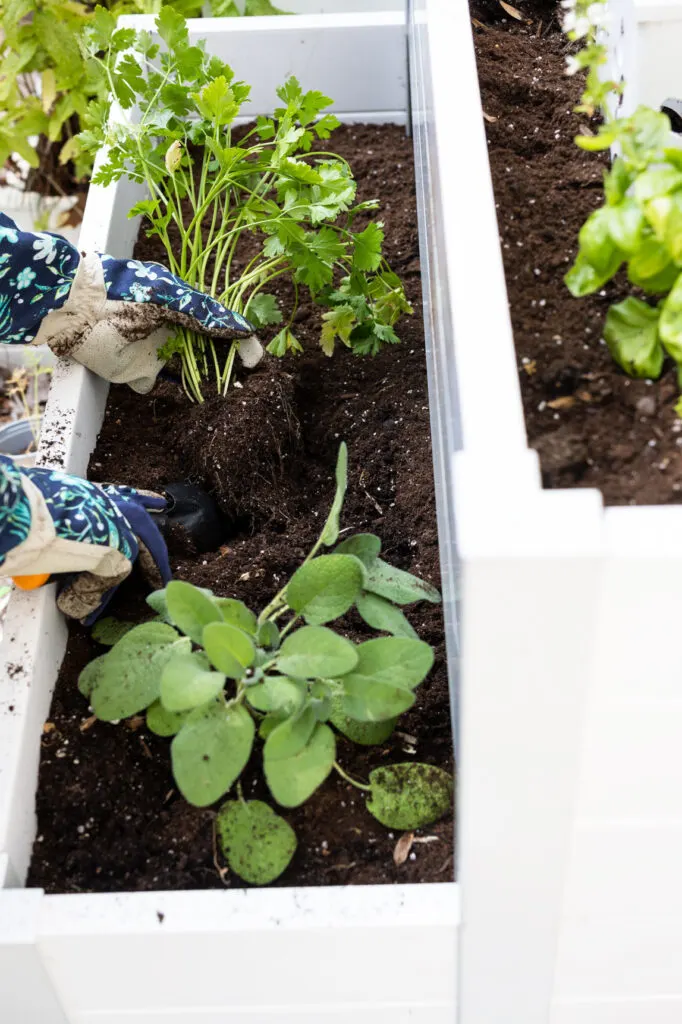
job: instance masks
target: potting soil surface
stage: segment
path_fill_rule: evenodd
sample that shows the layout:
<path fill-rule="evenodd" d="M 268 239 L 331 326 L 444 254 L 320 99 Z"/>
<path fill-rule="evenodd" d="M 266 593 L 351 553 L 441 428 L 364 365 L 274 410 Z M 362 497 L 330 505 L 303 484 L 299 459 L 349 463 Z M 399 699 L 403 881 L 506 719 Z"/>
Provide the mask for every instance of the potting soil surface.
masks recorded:
<path fill-rule="evenodd" d="M 305 302 L 297 313 L 295 329 L 306 354 L 278 361 L 269 356 L 255 372 L 242 374 L 226 400 L 211 396 L 204 406 L 191 405 L 180 389 L 164 381 L 146 398 L 118 385 L 111 388 L 104 426 L 90 464 L 90 478 L 156 489 L 173 480 L 188 477 L 212 490 L 227 520 L 224 541 L 217 551 L 196 555 L 176 531 L 169 538 L 174 576 L 240 599 L 258 612 L 293 573 L 318 536 L 334 493 L 333 472 L 340 440 L 349 446 L 349 484 L 342 521 L 344 531 L 371 531 L 381 536 L 386 559 L 439 585 L 439 566 L 421 308 L 420 274 L 411 142 L 400 128 L 355 126 L 338 129 L 329 144 L 352 163 L 361 199 L 380 197 L 387 257 L 404 282 L 415 312 L 397 325 L 402 342 L 373 358 L 359 358 L 341 349 L 329 360 L 318 348 L 321 308 Z M 74 624 L 43 740 L 38 799 L 38 832 L 28 884 L 53 892 L 128 891 L 242 886 L 241 880 L 228 872 L 212 841 L 215 808 L 198 809 L 186 803 L 172 782 L 168 741 L 149 733 L 141 716 L 116 725 L 94 721 L 76 685 L 80 669 L 103 651 L 84 628 Z M 306 885 L 446 881 L 453 878 L 453 821 L 451 816 L 417 834 L 405 862 L 396 866 L 393 854 L 400 835 L 383 828 L 366 810 L 362 793 L 334 774 L 300 809 L 282 812 L 298 834 L 298 850 L 278 885 Z M 402 717 L 391 739 L 378 748 L 357 747 L 339 736 L 338 760 L 353 777 L 364 780 L 375 765 L 421 760 L 452 770 L 452 741 L 441 606 L 422 603 L 406 611 L 418 634 L 436 649 L 435 667 L 417 692 L 417 705 Z M 136 574 L 120 588 L 109 613 L 130 621 L 150 612 L 143 599 L 148 590 Z M 262 779 L 259 744 L 243 776 L 244 795 L 273 802 Z M 358 642 L 374 634 L 353 613 L 344 619 L 344 632 Z M 137 257 L 163 260 L 163 253 L 144 237 L 136 249 Z M 281 283 L 276 288 L 284 309 L 292 299 L 291 288 Z"/>
<path fill-rule="evenodd" d="M 607 504 L 666 504 L 682 498 L 682 422 L 673 409 L 679 395 L 674 368 L 669 364 L 659 382 L 629 379 L 613 362 L 601 337 L 608 306 L 632 293 L 623 274 L 594 297 L 573 299 L 562 280 L 577 251 L 577 234 L 586 217 L 603 201 L 602 179 L 607 157 L 579 150 L 572 140 L 578 133 L 594 131 L 585 117 L 573 112 L 582 90 L 581 76 L 566 77 L 565 60 L 572 47 L 559 30 L 559 5 L 543 0 L 513 3 L 524 21 L 507 16 L 497 0 L 472 0 L 471 10 L 486 129 L 529 443 L 539 451 L 545 487 L 599 487 Z M 481 374 L 485 374 L 485 339 L 481 339 Z"/>

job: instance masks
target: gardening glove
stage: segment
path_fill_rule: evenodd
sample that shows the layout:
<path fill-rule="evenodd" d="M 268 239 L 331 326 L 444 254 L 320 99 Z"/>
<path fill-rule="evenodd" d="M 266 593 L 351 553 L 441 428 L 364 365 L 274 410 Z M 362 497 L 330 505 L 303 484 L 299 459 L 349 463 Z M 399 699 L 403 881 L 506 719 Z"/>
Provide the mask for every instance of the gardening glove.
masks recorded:
<path fill-rule="evenodd" d="M 250 325 L 240 314 L 229 310 L 216 300 L 186 284 L 160 264 L 118 259 L 97 253 L 81 253 L 63 237 L 52 233 L 20 231 L 10 218 L 0 212 L 0 343 L 46 344 L 60 357 L 70 356 L 100 376 L 114 383 L 127 383 L 139 394 L 150 391 L 163 364 L 157 354 L 176 324 L 211 337 L 229 340 L 242 337 L 238 351 L 245 366 L 250 369 L 260 361 L 264 352 Z"/>
<path fill-rule="evenodd" d="M 0 570 L 22 589 L 33 589 L 47 582 L 53 574 L 64 576 L 57 602 L 64 614 L 89 624 L 101 613 L 119 585 L 129 575 L 136 558 L 154 588 L 165 585 L 171 577 L 166 544 L 149 513 L 166 509 L 166 498 L 125 487 L 97 484 L 44 468 L 20 468 L 9 458 L 0 455 Z"/>

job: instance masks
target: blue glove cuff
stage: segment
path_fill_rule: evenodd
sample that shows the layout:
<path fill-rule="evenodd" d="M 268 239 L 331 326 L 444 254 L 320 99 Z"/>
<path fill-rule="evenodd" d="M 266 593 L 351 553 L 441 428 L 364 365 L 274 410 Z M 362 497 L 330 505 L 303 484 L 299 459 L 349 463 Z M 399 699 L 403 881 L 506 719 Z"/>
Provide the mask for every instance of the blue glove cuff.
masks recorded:
<path fill-rule="evenodd" d="M 20 231 L 9 217 L 0 212 L 0 343 L 16 343 L 27 344 L 33 341 L 45 316 L 50 312 L 61 307 L 67 299 L 80 259 L 79 251 L 63 237 L 49 233 Z"/>
<path fill-rule="evenodd" d="M 184 315 L 197 321 L 197 328 L 209 333 L 249 335 L 255 330 L 243 316 L 228 309 L 212 297 L 191 287 L 159 263 L 117 259 L 100 253 L 108 299 L 140 303 L 150 303 Z"/>

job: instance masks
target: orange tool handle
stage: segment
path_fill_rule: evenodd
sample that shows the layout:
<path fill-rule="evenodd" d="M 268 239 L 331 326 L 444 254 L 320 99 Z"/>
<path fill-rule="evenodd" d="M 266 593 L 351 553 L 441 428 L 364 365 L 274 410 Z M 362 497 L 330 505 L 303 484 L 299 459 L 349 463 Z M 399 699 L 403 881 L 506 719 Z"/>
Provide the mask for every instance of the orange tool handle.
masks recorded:
<path fill-rule="evenodd" d="M 39 588 L 49 580 L 51 574 L 39 574 L 13 577 L 14 582 L 18 588 L 27 591 Z"/>

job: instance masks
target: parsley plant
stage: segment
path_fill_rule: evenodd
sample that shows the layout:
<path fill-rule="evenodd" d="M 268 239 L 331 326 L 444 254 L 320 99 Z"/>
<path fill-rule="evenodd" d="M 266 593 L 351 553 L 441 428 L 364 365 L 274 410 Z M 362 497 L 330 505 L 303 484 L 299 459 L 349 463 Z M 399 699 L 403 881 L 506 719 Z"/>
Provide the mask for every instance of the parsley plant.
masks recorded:
<path fill-rule="evenodd" d="M 345 159 L 315 148 L 316 140 L 327 139 L 339 123 L 333 114 L 323 112 L 333 101 L 317 91 L 304 92 L 293 76 L 276 92 L 282 104 L 272 117 L 261 117 L 245 134 L 235 135 L 234 126 L 251 91 L 222 60 L 207 54 L 203 43 L 191 46 L 185 20 L 171 8 L 162 8 L 156 23 L 160 46 L 147 31 L 117 30 L 109 13 L 98 7 L 90 32 L 91 55 L 101 63 L 124 118 L 110 121 L 106 105 L 95 109 L 90 127 L 80 135 L 81 142 L 90 152 L 108 146 L 108 157 L 93 180 L 107 185 L 125 175 L 146 185 L 150 196 L 129 212 L 144 215 L 149 224 L 148 233 L 162 239 L 170 269 L 193 286 L 208 292 L 257 325 L 284 324 L 268 347 L 277 356 L 302 350 L 292 328 L 301 286 L 325 307 L 320 342 L 325 353 L 331 356 L 337 339 L 358 354 L 374 354 L 385 344 L 399 341 L 393 327 L 402 314 L 412 312 L 400 280 L 382 256 L 382 222 L 372 222 L 360 232 L 352 230 L 356 215 L 377 208 L 377 201 L 355 203 L 356 183 Z M 236 345 L 222 364 L 213 343 L 184 330 L 162 354 L 181 353 L 185 388 L 195 400 L 202 401 L 202 382 L 212 362 L 220 392 L 225 393 L 230 381 Z M 268 287 L 282 275 L 292 279 L 297 300 L 285 316 Z M 242 242 L 254 234 L 259 242 L 255 255 L 243 255 Z M 102 60 L 95 55 L 107 48 L 109 54 Z M 120 55 L 122 41 L 129 51 Z M 138 109 L 137 119 L 126 113 Z"/>

